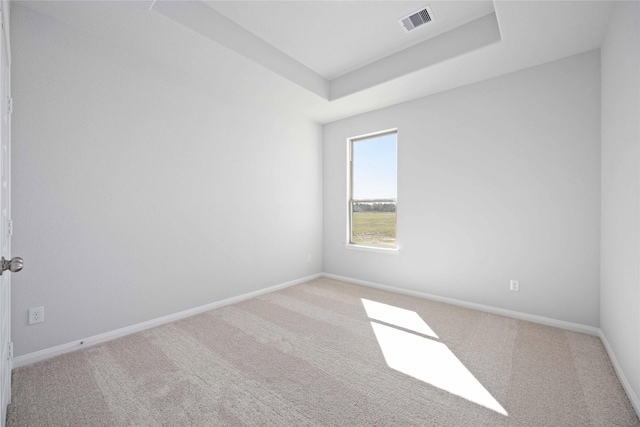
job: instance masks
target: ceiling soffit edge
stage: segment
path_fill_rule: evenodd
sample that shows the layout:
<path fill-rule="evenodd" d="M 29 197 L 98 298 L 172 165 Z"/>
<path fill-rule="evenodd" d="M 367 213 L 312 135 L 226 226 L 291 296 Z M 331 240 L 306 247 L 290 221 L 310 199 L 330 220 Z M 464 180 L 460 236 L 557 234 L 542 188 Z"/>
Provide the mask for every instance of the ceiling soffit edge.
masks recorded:
<path fill-rule="evenodd" d="M 403 76 L 438 64 L 455 57 L 465 54 L 501 41 L 501 35 L 495 12 L 491 13 L 440 35 L 386 57 L 373 63 L 344 75 L 330 82 L 330 100 L 335 100 L 384 83 Z"/>
<path fill-rule="evenodd" d="M 491 13 L 457 27 L 430 39 L 395 53 L 329 81 L 320 75 L 272 45 L 268 43 L 202 2 L 158 2 L 153 3 L 152 10 L 178 23 L 276 73 L 288 80 L 329 101 L 340 99 L 442 62 L 500 41 L 501 37 L 495 13 Z"/>

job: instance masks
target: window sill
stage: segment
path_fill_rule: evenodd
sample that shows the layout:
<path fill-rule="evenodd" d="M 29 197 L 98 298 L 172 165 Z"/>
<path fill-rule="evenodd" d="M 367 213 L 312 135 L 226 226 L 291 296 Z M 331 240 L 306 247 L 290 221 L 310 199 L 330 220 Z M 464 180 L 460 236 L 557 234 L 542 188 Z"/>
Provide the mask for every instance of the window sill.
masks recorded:
<path fill-rule="evenodd" d="M 398 255 L 400 249 L 396 248 L 382 248 L 367 246 L 352 244 L 345 244 L 345 249 L 352 250 L 369 252 L 385 254 L 390 255 Z"/>

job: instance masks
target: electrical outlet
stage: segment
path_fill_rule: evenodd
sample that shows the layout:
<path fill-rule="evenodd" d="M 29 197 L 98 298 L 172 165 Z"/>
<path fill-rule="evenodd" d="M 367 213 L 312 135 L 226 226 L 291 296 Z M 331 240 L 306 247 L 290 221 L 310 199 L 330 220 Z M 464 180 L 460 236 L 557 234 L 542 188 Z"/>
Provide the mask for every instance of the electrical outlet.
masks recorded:
<path fill-rule="evenodd" d="M 517 280 L 511 280 L 510 283 L 510 291 L 519 291 L 519 281 Z"/>
<path fill-rule="evenodd" d="M 38 323 L 44 322 L 44 307 L 35 307 L 37 308 L 33 308 L 29 309 L 29 319 L 28 324 L 30 325 Z"/>

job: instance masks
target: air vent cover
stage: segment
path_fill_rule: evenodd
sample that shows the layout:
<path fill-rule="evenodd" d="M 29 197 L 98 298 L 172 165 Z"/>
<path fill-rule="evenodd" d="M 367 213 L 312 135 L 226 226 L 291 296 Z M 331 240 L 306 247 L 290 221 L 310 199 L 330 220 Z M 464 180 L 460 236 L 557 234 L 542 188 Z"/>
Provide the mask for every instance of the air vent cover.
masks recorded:
<path fill-rule="evenodd" d="M 411 31 L 433 20 L 433 15 L 430 6 L 426 6 L 398 20 L 401 26 L 402 25 L 406 32 Z"/>

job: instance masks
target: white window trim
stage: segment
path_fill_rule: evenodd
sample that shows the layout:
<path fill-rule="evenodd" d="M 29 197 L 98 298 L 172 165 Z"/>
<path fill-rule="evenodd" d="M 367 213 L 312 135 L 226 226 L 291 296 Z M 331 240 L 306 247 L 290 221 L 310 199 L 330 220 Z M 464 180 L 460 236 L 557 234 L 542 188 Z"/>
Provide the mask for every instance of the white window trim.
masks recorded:
<path fill-rule="evenodd" d="M 347 138 L 347 218 L 346 243 L 344 245 L 346 249 L 370 252 L 393 255 L 398 255 L 399 247 L 397 232 L 397 218 L 398 206 L 396 198 L 396 248 L 386 248 L 362 245 L 351 243 L 352 219 L 351 204 L 350 206 L 353 189 L 352 175 L 353 173 L 352 167 L 353 153 L 353 142 L 360 140 L 373 138 L 379 136 L 394 133 L 398 136 L 398 128 L 393 128 L 385 130 L 353 137 Z"/>
<path fill-rule="evenodd" d="M 360 245 L 349 243 L 344 244 L 345 249 L 352 250 L 360 251 L 377 253 L 389 255 L 399 255 L 399 247 L 393 248 L 386 248 Z"/>

